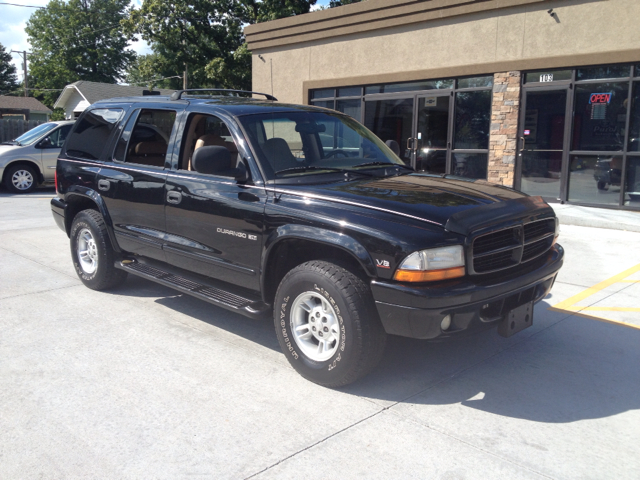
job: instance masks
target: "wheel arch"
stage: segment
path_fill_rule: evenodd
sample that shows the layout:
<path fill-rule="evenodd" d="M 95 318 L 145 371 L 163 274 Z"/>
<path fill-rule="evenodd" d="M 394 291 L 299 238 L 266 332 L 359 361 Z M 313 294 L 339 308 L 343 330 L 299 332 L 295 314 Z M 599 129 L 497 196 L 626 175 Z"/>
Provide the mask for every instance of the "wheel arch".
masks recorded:
<path fill-rule="evenodd" d="M 68 192 L 65 198 L 66 205 L 65 208 L 65 229 L 68 236 L 70 235 L 71 227 L 74 219 L 80 211 L 90 209 L 97 210 L 102 216 L 104 220 L 108 235 L 114 250 L 119 253 L 121 252 L 114 233 L 111 219 L 103 199 L 98 193 L 90 189 L 83 189 Z"/>
<path fill-rule="evenodd" d="M 44 181 L 44 177 L 39 164 L 33 160 L 24 158 L 20 158 L 12 161 L 5 166 L 4 169 L 2 178 L 0 181 L 5 182 L 6 180 L 6 172 L 12 167 L 19 165 L 28 166 L 34 168 L 36 172 L 38 179 L 37 177 L 38 185 Z"/>
<path fill-rule="evenodd" d="M 348 269 L 365 280 L 376 276 L 376 270 L 372 259 L 368 252 L 359 242 L 348 235 L 320 228 L 300 225 L 288 225 L 280 227 L 271 234 L 266 242 L 261 268 L 261 284 L 264 302 L 272 303 L 279 284 L 288 271 L 307 261 L 314 260 L 325 260 Z"/>

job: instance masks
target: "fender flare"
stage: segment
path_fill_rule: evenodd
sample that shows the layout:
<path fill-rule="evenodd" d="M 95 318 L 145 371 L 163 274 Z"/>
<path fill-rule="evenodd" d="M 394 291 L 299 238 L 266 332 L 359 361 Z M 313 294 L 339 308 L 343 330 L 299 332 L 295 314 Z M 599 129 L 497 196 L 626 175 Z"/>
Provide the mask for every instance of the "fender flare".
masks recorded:
<path fill-rule="evenodd" d="M 319 243 L 339 248 L 352 256 L 361 266 L 368 275 L 374 279 L 377 275 L 376 268 L 373 260 L 369 253 L 362 244 L 350 236 L 343 233 L 316 227 L 304 225 L 287 224 L 279 227 L 273 230 L 266 240 L 264 246 L 264 254 L 261 261 L 260 280 L 262 291 L 265 291 L 265 285 L 267 266 L 269 260 L 273 249 L 284 241 L 291 239 L 298 239 L 307 240 L 313 243 Z"/>
<path fill-rule="evenodd" d="M 73 218 L 67 214 L 70 204 L 74 201 L 74 197 L 79 197 L 83 199 L 88 199 L 94 203 L 104 220 L 108 235 L 114 251 L 121 253 L 122 251 L 119 246 L 115 235 L 111 218 L 102 196 L 94 190 L 83 186 L 74 185 L 69 190 L 65 196 L 66 205 L 65 208 L 65 227 L 69 235 Z"/>

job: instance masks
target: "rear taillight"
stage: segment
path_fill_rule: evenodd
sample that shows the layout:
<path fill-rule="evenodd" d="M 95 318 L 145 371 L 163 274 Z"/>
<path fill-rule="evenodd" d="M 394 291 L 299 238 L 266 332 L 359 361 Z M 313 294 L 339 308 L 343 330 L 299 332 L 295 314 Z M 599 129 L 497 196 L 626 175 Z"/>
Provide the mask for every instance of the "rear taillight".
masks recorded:
<path fill-rule="evenodd" d="M 57 172 L 57 168 L 56 171 L 54 173 L 54 181 L 56 192 L 56 194 L 60 193 L 58 191 Z"/>

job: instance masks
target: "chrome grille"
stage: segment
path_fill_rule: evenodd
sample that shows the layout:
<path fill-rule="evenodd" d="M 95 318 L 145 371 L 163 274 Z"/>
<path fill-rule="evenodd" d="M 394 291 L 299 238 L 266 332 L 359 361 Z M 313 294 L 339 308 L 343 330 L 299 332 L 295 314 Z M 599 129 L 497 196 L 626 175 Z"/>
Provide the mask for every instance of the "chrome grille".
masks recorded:
<path fill-rule="evenodd" d="M 506 269 L 534 259 L 547 252 L 552 245 L 555 234 L 555 217 L 519 225 L 480 235 L 474 239 L 472 248 L 473 266 L 473 272 L 479 274 L 490 273 Z"/>

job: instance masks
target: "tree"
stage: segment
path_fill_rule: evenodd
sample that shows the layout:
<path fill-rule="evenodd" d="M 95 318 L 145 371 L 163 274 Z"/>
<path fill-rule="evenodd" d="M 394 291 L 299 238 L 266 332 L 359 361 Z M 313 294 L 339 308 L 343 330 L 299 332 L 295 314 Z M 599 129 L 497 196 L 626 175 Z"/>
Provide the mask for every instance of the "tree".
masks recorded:
<path fill-rule="evenodd" d="M 30 57 L 30 75 L 34 89 L 60 89 L 70 83 L 81 80 L 109 83 L 116 83 L 122 76 L 124 71 L 135 58 L 135 52 L 127 48 L 134 36 L 123 34 L 120 22 L 126 18 L 129 0 L 67 0 L 51 0 L 46 8 L 38 10 L 28 20 L 26 29 L 32 49 Z M 60 92 L 47 92 L 43 95 L 45 103 L 51 107 Z"/>
<path fill-rule="evenodd" d="M 251 89 L 251 55 L 246 46 L 243 31 L 245 25 L 309 12 L 316 0 L 180 0 L 172 2 L 161 0 L 144 0 L 141 7 L 130 9 L 130 18 L 123 23 L 129 35 L 138 34 L 152 45 L 156 60 L 165 67 L 164 72 L 174 75 L 188 69 L 190 87 L 205 87 Z"/>
<path fill-rule="evenodd" d="M 12 58 L 10 53 L 6 51 L 5 47 L 0 43 L 0 94 L 6 94 L 15 91 L 18 87 L 18 82 L 16 74 L 16 67 L 11 62 Z"/>
<path fill-rule="evenodd" d="M 130 66 L 125 77 L 125 81 L 132 85 L 143 86 L 149 89 L 159 88 L 174 89 L 178 89 L 182 87 L 182 77 L 180 71 L 175 71 L 173 67 L 167 59 L 158 53 L 152 53 L 147 55 L 138 55 L 135 60 Z"/>

